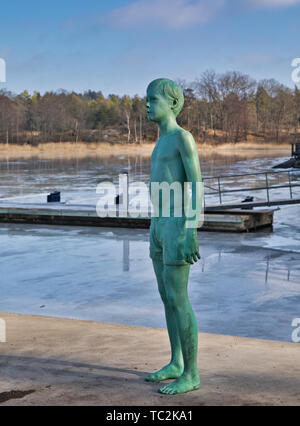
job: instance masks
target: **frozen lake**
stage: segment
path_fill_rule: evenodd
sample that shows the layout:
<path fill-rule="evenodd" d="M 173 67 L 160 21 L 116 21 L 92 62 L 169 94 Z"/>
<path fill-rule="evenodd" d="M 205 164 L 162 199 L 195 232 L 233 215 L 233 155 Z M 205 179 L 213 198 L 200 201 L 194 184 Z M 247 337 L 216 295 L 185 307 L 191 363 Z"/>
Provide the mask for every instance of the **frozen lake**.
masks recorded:
<path fill-rule="evenodd" d="M 163 307 L 159 297 L 151 262 L 148 256 L 148 230 L 122 230 L 103 228 L 4 224 L 0 224 L 0 311 L 47 315 L 157 327 L 165 327 Z M 206 332 L 289 341 L 293 330 L 292 319 L 300 317 L 300 206 L 283 207 L 274 213 L 274 233 L 262 232 L 250 234 L 198 233 L 202 259 L 191 268 L 189 292 L 200 330 Z M 71 197 L 87 197 L 87 188 L 94 188 L 101 179 L 117 179 L 118 174 L 127 170 L 132 181 L 142 180 L 147 183 L 149 176 L 149 157 L 109 157 L 104 159 L 98 158 L 41 160 L 37 158 L 28 160 L 0 161 L 1 199 L 57 189 Z M 279 153 L 269 156 L 251 153 L 250 159 L 245 156 L 200 156 L 203 176 L 265 171 L 286 158 Z"/>

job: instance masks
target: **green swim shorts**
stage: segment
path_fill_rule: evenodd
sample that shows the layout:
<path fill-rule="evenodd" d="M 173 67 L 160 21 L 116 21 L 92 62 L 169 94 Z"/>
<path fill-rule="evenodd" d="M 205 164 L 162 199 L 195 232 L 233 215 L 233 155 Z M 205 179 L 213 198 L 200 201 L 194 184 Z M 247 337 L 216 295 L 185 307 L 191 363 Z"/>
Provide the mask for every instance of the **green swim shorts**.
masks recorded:
<path fill-rule="evenodd" d="M 153 260 L 162 260 L 164 265 L 177 266 L 190 265 L 185 259 L 184 252 L 184 246 L 187 232 L 185 224 L 187 219 L 183 217 L 176 218 L 176 217 L 161 218 L 151 217 L 150 236 L 150 258 Z"/>

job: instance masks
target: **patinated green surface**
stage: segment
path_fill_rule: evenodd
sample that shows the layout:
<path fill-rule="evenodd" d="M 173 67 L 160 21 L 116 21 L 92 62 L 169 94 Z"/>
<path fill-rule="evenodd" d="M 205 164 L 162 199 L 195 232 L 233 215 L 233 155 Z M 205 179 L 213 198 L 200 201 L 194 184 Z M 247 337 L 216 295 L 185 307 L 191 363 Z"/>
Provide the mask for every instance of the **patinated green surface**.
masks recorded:
<path fill-rule="evenodd" d="M 150 238 L 150 255 L 152 259 L 159 290 L 164 305 L 167 325 L 171 347 L 171 358 L 170 363 L 158 371 L 146 377 L 146 381 L 161 381 L 169 379 L 177 379 L 160 388 L 159 392 L 166 394 L 175 394 L 187 392 L 199 388 L 200 382 L 197 366 L 198 333 L 196 320 L 188 296 L 187 289 L 190 266 L 200 258 L 197 237 L 197 224 L 200 211 L 192 218 L 195 226 L 187 227 L 187 219 L 185 215 L 180 218 L 174 217 L 175 204 L 172 200 L 170 206 L 170 217 L 163 217 L 163 199 L 155 206 L 159 216 L 151 219 Z M 177 124 L 176 118 L 182 108 L 184 99 L 181 88 L 175 82 L 165 79 L 159 79 L 149 84 L 147 91 L 147 118 L 158 125 L 160 130 L 160 137 L 153 151 L 151 159 L 151 182 L 165 182 L 169 184 L 191 182 L 193 190 L 190 202 L 197 201 L 194 184 L 201 181 L 200 165 L 195 142 L 192 135 Z"/>

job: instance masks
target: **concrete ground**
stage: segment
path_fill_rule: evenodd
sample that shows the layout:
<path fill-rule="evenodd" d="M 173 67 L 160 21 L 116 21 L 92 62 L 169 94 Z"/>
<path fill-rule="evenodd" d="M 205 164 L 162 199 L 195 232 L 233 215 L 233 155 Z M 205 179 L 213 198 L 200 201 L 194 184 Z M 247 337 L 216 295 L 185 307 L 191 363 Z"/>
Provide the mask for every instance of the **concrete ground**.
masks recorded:
<path fill-rule="evenodd" d="M 0 405 L 101 405 L 181 406 L 198 405 L 300 405 L 300 346 L 294 343 L 289 343 L 200 333 L 198 363 L 202 385 L 199 390 L 180 395 L 162 395 L 157 392 L 159 384 L 145 382 L 144 379 L 147 374 L 160 368 L 169 361 L 169 342 L 166 330 L 142 327 L 28 315 L 0 313 L 0 318 L 6 321 L 6 343 L 0 343 Z"/>

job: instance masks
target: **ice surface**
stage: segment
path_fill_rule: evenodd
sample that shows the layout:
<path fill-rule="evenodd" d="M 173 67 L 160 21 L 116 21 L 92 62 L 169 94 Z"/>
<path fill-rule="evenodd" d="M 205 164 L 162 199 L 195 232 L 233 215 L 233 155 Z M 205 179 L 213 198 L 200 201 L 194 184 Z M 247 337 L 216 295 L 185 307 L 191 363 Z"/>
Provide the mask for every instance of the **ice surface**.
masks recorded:
<path fill-rule="evenodd" d="M 157 289 L 152 265 L 148 255 L 149 245 L 149 231 L 107 228 L 4 224 L 0 224 L 0 311 L 5 311 L 66 317 L 157 327 L 166 327 L 163 308 Z M 291 325 L 293 319 L 300 317 L 300 206 L 287 206 L 275 212 L 274 232 L 262 232 L 246 234 L 198 233 L 201 260 L 191 268 L 189 287 L 190 298 L 196 315 L 200 331 L 290 341 L 293 329 Z M 87 195 L 85 188 L 98 182 L 98 174 L 109 174 L 109 165 L 90 160 L 85 163 L 77 163 L 77 169 L 68 163 L 56 163 L 29 161 L 19 164 L 9 164 L 10 173 L 0 167 L 1 184 L 9 183 L 8 174 L 14 181 L 13 189 L 3 189 L 2 195 L 6 197 L 22 193 L 47 192 L 51 182 L 57 182 L 60 174 L 62 187 L 54 184 L 52 189 L 60 190 L 66 187 L 74 195 L 81 191 L 81 196 Z M 219 158 L 218 165 L 203 161 L 202 168 L 207 174 L 238 173 L 247 168 L 247 172 L 260 171 L 280 162 L 281 158 L 259 158 L 247 161 L 230 160 L 226 158 L 223 162 Z M 149 162 L 143 159 L 143 165 L 130 179 L 148 181 Z M 118 173 L 127 162 L 126 158 L 115 160 L 112 179 L 116 181 Z"/>

